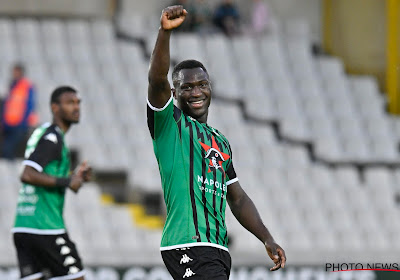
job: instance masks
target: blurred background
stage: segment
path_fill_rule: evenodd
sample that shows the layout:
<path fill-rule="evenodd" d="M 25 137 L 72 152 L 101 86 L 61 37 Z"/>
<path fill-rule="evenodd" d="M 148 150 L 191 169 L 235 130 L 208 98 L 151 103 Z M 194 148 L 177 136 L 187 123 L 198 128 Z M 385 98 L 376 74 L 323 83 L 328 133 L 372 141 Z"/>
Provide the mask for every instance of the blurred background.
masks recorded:
<path fill-rule="evenodd" d="M 210 110 L 209 124 L 219 129 L 231 141 L 235 167 L 243 187 L 256 204 L 264 221 L 279 244 L 287 251 L 288 267 L 275 273 L 267 272 L 271 262 L 260 242 L 240 226 L 228 208 L 226 213 L 233 267 L 232 280 L 285 279 L 399 279 L 387 272 L 358 271 L 337 273 L 325 273 L 325 263 L 397 262 L 400 255 L 399 235 L 400 231 L 400 165 L 399 154 L 400 132 L 400 70 L 400 0 L 183 0 L 179 1 L 133 0 L 0 0 L 0 93 L 2 101 L 2 138 L 0 168 L 0 280 L 18 280 L 15 252 L 10 235 L 20 182 L 21 163 L 27 137 L 35 126 L 51 120 L 49 101 L 51 91 L 58 85 L 67 84 L 77 88 L 82 98 L 82 120 L 67 135 L 67 145 L 71 147 L 74 163 L 86 159 L 94 166 L 95 180 L 83 188 L 77 196 L 68 192 L 65 209 L 68 229 L 88 270 L 87 280 L 171 279 L 162 264 L 159 247 L 165 212 L 158 170 L 146 121 L 147 74 L 149 59 L 157 34 L 161 9 L 172 4 L 183 4 L 189 13 L 185 24 L 173 34 L 171 45 L 172 65 L 184 59 L 194 58 L 203 62 L 208 69 L 213 83 L 214 97 Z M 22 78 L 30 81 L 26 93 L 17 103 L 9 102 L 15 82 Z M 9 113 L 19 111 L 22 117 Z"/>

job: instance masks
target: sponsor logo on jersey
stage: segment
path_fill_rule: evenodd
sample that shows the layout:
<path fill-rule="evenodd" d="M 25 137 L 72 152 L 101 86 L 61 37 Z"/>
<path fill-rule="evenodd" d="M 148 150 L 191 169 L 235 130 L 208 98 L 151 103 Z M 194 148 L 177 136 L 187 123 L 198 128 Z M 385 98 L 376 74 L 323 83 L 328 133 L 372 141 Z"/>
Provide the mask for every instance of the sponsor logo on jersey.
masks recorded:
<path fill-rule="evenodd" d="M 202 147 L 206 152 L 206 154 L 204 158 L 209 160 L 209 167 L 208 172 L 211 172 L 211 170 L 216 170 L 220 169 L 222 173 L 225 173 L 223 168 L 221 164 L 225 161 L 230 158 L 230 156 L 220 151 L 218 146 L 216 143 L 214 136 L 212 136 L 212 145 L 211 147 L 199 141 L 199 142 Z"/>

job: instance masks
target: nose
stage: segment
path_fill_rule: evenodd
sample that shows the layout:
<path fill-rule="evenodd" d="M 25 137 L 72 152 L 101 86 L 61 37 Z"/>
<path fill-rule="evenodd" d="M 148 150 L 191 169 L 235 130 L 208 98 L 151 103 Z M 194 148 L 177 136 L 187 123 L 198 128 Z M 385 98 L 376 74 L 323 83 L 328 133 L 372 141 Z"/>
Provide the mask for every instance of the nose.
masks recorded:
<path fill-rule="evenodd" d="M 76 102 L 74 108 L 74 109 L 79 111 L 80 109 L 80 103 L 78 102 Z"/>
<path fill-rule="evenodd" d="M 192 92 L 191 91 L 192 96 L 201 96 L 202 92 L 199 86 L 194 86 Z"/>

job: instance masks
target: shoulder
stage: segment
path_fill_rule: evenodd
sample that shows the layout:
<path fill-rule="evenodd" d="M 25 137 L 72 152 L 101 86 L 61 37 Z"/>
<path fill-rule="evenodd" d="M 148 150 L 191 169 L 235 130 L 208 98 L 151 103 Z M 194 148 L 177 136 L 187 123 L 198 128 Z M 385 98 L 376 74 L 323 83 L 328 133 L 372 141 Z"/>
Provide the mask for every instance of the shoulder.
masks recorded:
<path fill-rule="evenodd" d="M 222 138 L 223 138 L 223 140 L 229 143 L 229 142 L 226 136 L 219 130 L 214 127 L 213 127 L 209 125 L 208 125 L 216 134 L 217 135 Z"/>
<path fill-rule="evenodd" d="M 42 135 L 41 140 L 43 141 L 47 141 L 56 145 L 62 145 L 63 141 L 62 133 L 58 127 L 56 125 L 52 124 L 51 125 L 45 124 L 48 125 L 43 134 Z"/>

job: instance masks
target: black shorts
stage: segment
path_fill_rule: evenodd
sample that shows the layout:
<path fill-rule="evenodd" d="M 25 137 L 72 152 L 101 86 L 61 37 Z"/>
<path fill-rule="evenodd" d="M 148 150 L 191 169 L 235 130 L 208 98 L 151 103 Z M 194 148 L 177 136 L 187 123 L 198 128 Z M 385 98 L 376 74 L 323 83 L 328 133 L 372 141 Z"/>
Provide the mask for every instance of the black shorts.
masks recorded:
<path fill-rule="evenodd" d="M 231 267 L 231 258 L 229 252 L 218 248 L 207 246 L 200 246 L 198 247 L 193 247 L 169 250 L 161 252 L 162 258 L 169 272 L 174 279 L 190 279 L 225 280 L 229 279 Z"/>
<path fill-rule="evenodd" d="M 54 279 L 59 280 L 76 279 L 84 275 L 83 266 L 75 245 L 69 238 L 67 233 L 56 235 L 42 235 L 26 233 L 14 233 L 14 242 L 17 252 L 21 279 L 36 279 L 41 277 L 45 277 L 45 279 Z"/>

